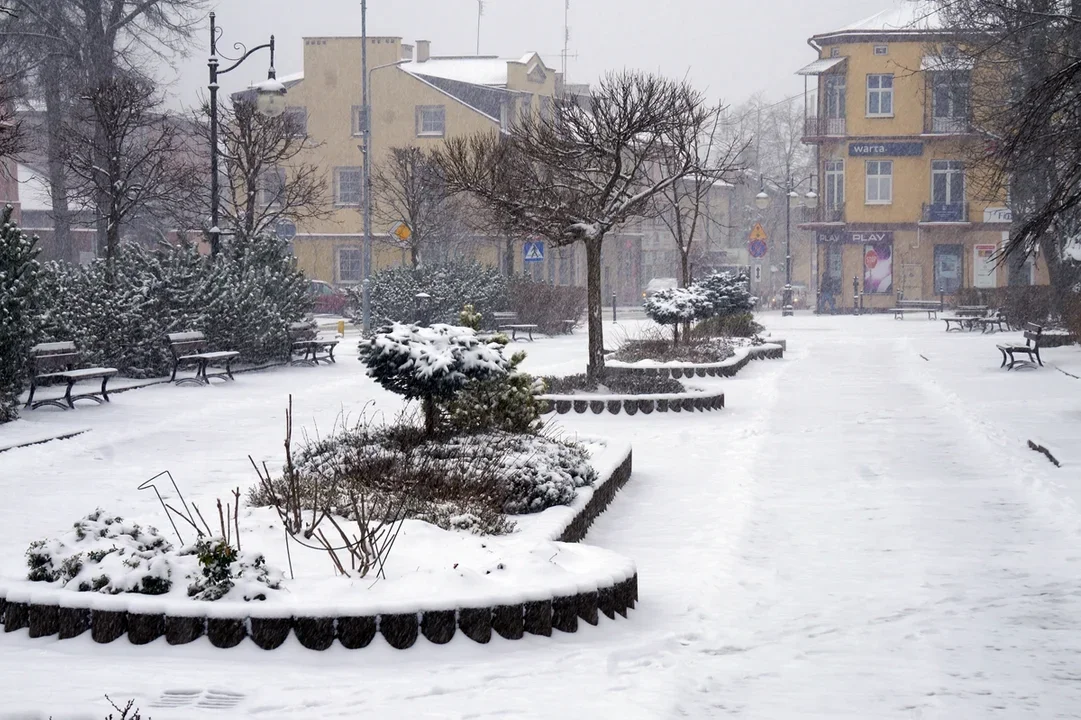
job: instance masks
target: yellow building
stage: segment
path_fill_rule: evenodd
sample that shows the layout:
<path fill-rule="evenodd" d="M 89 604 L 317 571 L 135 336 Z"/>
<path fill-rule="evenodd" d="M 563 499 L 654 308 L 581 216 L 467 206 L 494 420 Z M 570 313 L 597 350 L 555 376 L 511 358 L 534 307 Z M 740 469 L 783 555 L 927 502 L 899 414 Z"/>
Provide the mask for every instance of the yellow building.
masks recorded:
<path fill-rule="evenodd" d="M 831 296 L 837 308 L 852 308 L 858 294 L 865 308 L 893 308 L 898 298 L 955 300 L 962 289 L 1048 283 L 1046 267 L 1042 260 L 997 268 L 991 257 L 1008 235 L 1011 217 L 1004 189 L 986 187 L 967 162 L 972 147 L 986 141 L 974 131 L 971 114 L 971 75 L 980 71 L 957 50 L 956 38 L 925 2 L 911 1 L 840 30 L 813 36 L 808 42 L 819 51 L 819 58 L 798 72 L 816 85 L 808 91 L 804 141 L 818 148 L 819 206 L 814 221 L 802 225 L 815 231 L 818 290 L 828 309 Z"/>
<path fill-rule="evenodd" d="M 372 165 L 375 169 L 393 147 L 416 146 L 429 149 L 448 138 L 507 129 L 521 113 L 549 111 L 556 88 L 556 75 L 535 52 L 513 60 L 482 56 L 432 57 L 429 41 L 418 41 L 414 48 L 397 37 L 368 37 L 367 60 L 370 76 Z M 310 37 L 304 39 L 303 73 L 279 78 L 287 86 L 287 111 L 306 124 L 306 132 L 320 145 L 306 161 L 325 169 L 334 207 L 331 217 L 299 224 L 293 246 L 300 267 L 309 277 L 340 285 L 360 283 L 363 276 L 363 153 L 361 143 L 361 37 Z M 373 216 L 373 265 L 375 269 L 406 263 L 407 253 L 390 241 L 390 227 L 380 227 Z M 472 245 L 474 258 L 493 265 L 502 264 L 503 241 L 479 237 Z M 547 264 L 558 261 L 558 253 L 549 253 L 546 262 L 529 268 L 542 277 L 559 277 L 561 273 Z M 522 270 L 522 243 L 516 243 L 517 269 Z"/>

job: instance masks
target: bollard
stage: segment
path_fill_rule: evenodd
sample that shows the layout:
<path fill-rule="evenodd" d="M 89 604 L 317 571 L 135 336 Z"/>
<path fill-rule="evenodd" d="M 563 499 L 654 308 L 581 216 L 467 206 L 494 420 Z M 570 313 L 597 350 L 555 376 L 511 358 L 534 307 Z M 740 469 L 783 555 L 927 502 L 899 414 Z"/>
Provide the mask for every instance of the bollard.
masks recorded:
<path fill-rule="evenodd" d="M 613 323 L 617 322 L 617 296 L 614 292 L 612 295 L 612 309 Z"/>
<path fill-rule="evenodd" d="M 337 324 L 337 333 L 339 336 L 344 338 L 345 332 L 345 320 L 339 320 Z"/>

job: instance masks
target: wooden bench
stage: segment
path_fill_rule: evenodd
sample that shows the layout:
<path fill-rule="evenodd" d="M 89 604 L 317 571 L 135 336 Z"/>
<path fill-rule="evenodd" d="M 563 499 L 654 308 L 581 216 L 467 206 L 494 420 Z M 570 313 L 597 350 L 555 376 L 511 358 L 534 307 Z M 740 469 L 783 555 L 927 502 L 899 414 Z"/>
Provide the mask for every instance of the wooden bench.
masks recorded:
<path fill-rule="evenodd" d="M 313 322 L 302 322 L 291 323 L 288 330 L 291 344 L 289 357 L 291 365 L 301 365 L 316 366 L 321 360 L 328 363 L 335 363 L 334 350 L 339 342 L 337 339 L 319 339 L 318 334 L 318 326 Z M 300 354 L 300 358 L 293 357 Z"/>
<path fill-rule="evenodd" d="M 996 345 L 997 349 L 1002 353 L 1002 363 L 999 367 L 1006 367 L 1011 370 L 1018 366 L 1036 367 L 1037 363 L 1043 366 L 1039 353 L 1039 347 L 1043 329 L 1042 326 L 1027 323 L 1024 330 L 1025 344 Z M 1027 355 L 1028 360 L 1017 360 L 1014 356 L 1018 354 Z"/>
<path fill-rule="evenodd" d="M 166 335 L 174 362 L 170 381 L 179 385 L 187 383 L 209 385 L 212 378 L 234 380 L 231 370 L 231 362 L 240 355 L 238 351 L 225 351 L 207 352 L 208 343 L 203 332 L 197 331 L 185 331 Z M 197 364 L 196 376 L 177 380 L 176 375 L 180 364 Z M 224 362 L 224 372 L 214 373 L 207 373 L 208 366 L 212 363 Z"/>
<path fill-rule="evenodd" d="M 510 330 L 512 335 L 512 340 L 516 340 L 516 333 L 519 331 L 527 332 L 529 341 L 534 342 L 533 331 L 538 329 L 538 325 L 517 323 L 518 315 L 516 312 L 505 312 L 501 311 L 492 313 L 492 317 L 496 324 L 498 331 Z"/>
<path fill-rule="evenodd" d="M 973 330 L 979 319 L 973 317 L 959 316 L 957 317 L 950 317 L 942 318 L 946 325 L 946 332 L 953 330 L 961 331 L 964 330 Z M 955 324 L 957 327 L 950 327 Z"/>
<path fill-rule="evenodd" d="M 957 316 L 962 317 L 972 317 L 977 318 L 986 316 L 988 313 L 988 306 L 957 306 L 954 311 Z"/>
<path fill-rule="evenodd" d="M 66 409 L 74 409 L 74 400 L 91 399 L 98 403 L 109 402 L 107 387 L 108 380 L 119 372 L 114 368 L 100 367 L 76 369 L 80 355 L 74 343 L 70 341 L 63 341 L 38 344 L 31 348 L 30 354 L 31 366 L 31 382 L 29 394 L 25 407 L 32 409 L 45 405 L 50 405 Z M 64 380 L 68 384 L 63 397 L 34 401 L 35 393 L 40 382 L 50 380 Z M 99 391 L 72 395 L 73 388 L 78 381 L 101 378 L 102 383 Z"/>
<path fill-rule="evenodd" d="M 890 310 L 894 315 L 894 319 L 901 319 L 903 320 L 906 313 L 919 313 L 926 312 L 929 320 L 937 319 L 938 307 L 932 308 L 904 307 L 897 307 Z"/>
<path fill-rule="evenodd" d="M 995 332 L 995 330 L 1002 331 L 1008 330 L 1010 326 L 1006 317 L 1000 313 L 986 317 L 977 318 L 973 321 L 981 327 L 981 333 Z"/>

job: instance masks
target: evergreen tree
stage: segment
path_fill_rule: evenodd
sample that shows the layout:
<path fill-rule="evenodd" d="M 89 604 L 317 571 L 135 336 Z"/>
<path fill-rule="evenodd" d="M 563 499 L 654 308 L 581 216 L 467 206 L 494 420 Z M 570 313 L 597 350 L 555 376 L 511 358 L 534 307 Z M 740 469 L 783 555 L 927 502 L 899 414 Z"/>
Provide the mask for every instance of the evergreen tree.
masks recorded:
<path fill-rule="evenodd" d="M 39 277 L 40 269 L 35 259 L 39 251 L 36 247 L 37 238 L 27 236 L 12 219 L 13 207 L 7 206 L 3 212 L 0 228 L 0 424 L 13 420 L 18 416 L 18 398 L 27 379 L 29 350 L 34 341 L 37 325 L 35 306 L 35 292 Z"/>

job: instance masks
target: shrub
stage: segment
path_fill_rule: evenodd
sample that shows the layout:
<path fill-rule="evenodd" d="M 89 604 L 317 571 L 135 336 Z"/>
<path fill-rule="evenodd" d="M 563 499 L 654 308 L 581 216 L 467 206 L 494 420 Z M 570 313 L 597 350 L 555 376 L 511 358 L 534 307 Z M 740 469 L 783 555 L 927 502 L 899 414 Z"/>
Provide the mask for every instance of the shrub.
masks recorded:
<path fill-rule="evenodd" d="M 10 205 L 3 210 L 0 228 L 0 424 L 13 420 L 18 416 L 18 397 L 28 377 L 27 359 L 37 331 L 36 292 L 40 276 L 40 268 L 35 259 L 39 251 L 36 247 L 37 237 L 27 237 L 11 218 L 13 210 Z"/>
<path fill-rule="evenodd" d="M 712 312 L 708 313 L 705 317 L 721 316 L 746 313 L 753 309 L 758 300 L 749 293 L 749 278 L 746 274 L 720 273 L 714 273 L 700 280 L 696 285 L 707 298 L 712 307 Z"/>
<path fill-rule="evenodd" d="M 723 339 L 691 339 L 679 346 L 674 346 L 664 339 L 633 339 L 625 341 L 612 356 L 615 360 L 632 363 L 642 360 L 653 360 L 661 362 L 712 363 L 721 362 L 733 356 L 734 352 L 730 344 Z"/>
<path fill-rule="evenodd" d="M 692 331 L 693 336 L 703 338 L 730 337 L 755 337 L 766 329 L 754 319 L 753 312 L 743 312 L 713 317 L 696 324 Z"/>
<path fill-rule="evenodd" d="M 517 313 L 519 322 L 525 324 L 536 324 L 541 332 L 551 335 L 569 333 L 580 320 L 585 312 L 587 301 L 586 288 L 575 286 L 559 286 L 533 281 L 523 276 L 515 276 L 509 281 L 505 309 Z"/>
<path fill-rule="evenodd" d="M 451 431 L 462 433 L 474 433 L 491 430 L 497 430 L 513 433 L 535 433 L 541 428 L 540 406 L 537 396 L 544 392 L 544 384 L 532 376 L 517 369 L 525 357 L 525 352 L 519 352 L 511 357 L 506 374 L 479 381 L 470 382 L 443 408 Z"/>
<path fill-rule="evenodd" d="M 583 374 L 557 377 L 543 377 L 548 393 L 555 395 L 570 395 L 578 393 L 588 393 L 630 395 L 683 393 L 686 389 L 678 380 L 665 376 L 646 375 L 627 373 L 609 372 L 602 382 L 598 382 Z"/>
<path fill-rule="evenodd" d="M 480 313 L 475 312 L 475 307 L 471 304 L 466 304 L 460 312 L 458 318 L 458 324 L 463 327 L 467 327 L 475 331 L 480 331 L 483 317 Z"/>
<path fill-rule="evenodd" d="M 423 401 L 426 431 L 429 435 L 435 432 L 438 422 L 438 403 L 451 401 L 469 381 L 485 380 L 504 375 L 510 366 L 499 344 L 482 342 L 471 328 L 439 324 L 428 327 L 395 323 L 378 331 L 360 342 L 360 359 L 368 366 L 368 374 L 386 389 L 410 400 L 419 399 Z"/>
<path fill-rule="evenodd" d="M 391 268 L 374 273 L 371 277 L 371 314 L 375 323 L 415 322 L 432 323 L 455 323 L 463 303 L 470 303 L 476 312 L 487 318 L 506 303 L 506 279 L 494 268 L 471 262 L 455 262 L 447 265 Z M 354 307 L 362 308 L 361 288 L 350 288 Z M 423 307 L 418 307 L 415 296 L 422 291 L 428 295 Z"/>

